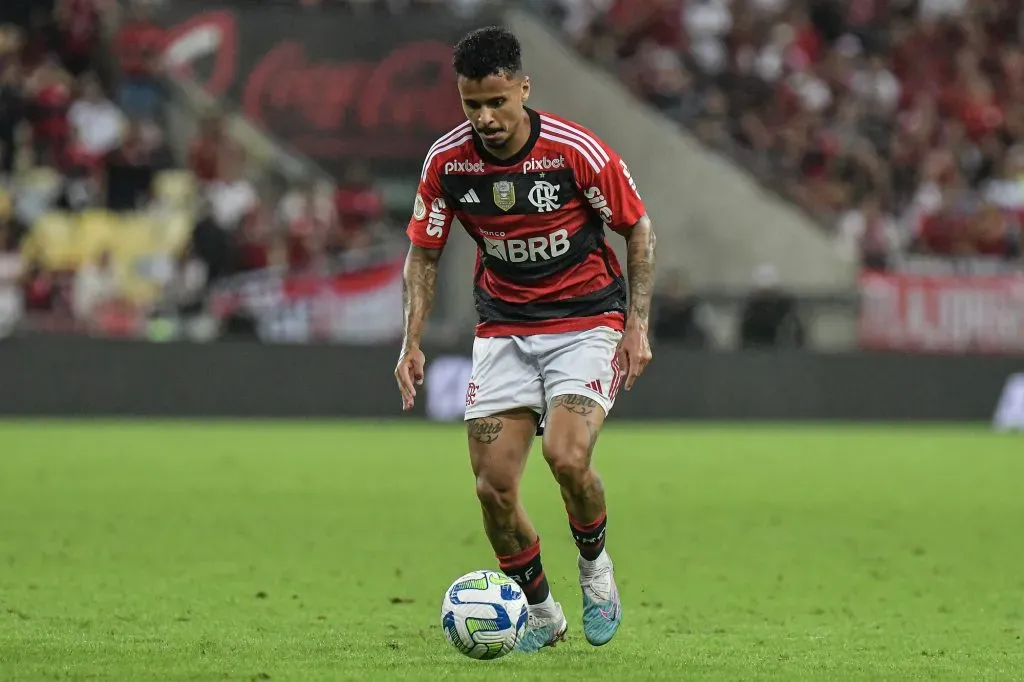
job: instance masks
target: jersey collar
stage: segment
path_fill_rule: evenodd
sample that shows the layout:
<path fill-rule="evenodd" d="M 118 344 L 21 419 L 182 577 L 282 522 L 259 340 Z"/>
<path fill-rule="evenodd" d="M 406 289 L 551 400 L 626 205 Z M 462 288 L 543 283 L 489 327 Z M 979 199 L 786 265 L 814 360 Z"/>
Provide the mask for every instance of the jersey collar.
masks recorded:
<path fill-rule="evenodd" d="M 491 165 L 509 167 L 519 164 L 531 153 L 540 135 L 541 129 L 540 115 L 534 110 L 528 107 L 524 107 L 528 114 L 531 128 L 530 136 L 520 151 L 511 157 L 504 159 L 499 158 L 490 153 L 483 144 L 477 133 L 473 130 L 473 141 L 476 152 L 485 162 Z"/>

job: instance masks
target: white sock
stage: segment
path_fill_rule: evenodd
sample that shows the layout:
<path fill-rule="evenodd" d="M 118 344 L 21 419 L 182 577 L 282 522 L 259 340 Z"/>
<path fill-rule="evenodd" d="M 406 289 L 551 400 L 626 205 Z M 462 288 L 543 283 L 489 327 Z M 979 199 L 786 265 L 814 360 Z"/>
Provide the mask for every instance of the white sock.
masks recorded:
<path fill-rule="evenodd" d="M 610 562 L 610 558 L 607 553 L 605 548 L 601 552 L 593 561 L 586 559 L 580 555 L 579 562 L 580 567 L 586 569 L 592 569 L 609 564 Z"/>
<path fill-rule="evenodd" d="M 545 600 L 539 603 L 529 605 L 530 611 L 538 612 L 546 614 L 555 612 L 555 601 L 551 592 L 549 590 L 549 593 Z"/>

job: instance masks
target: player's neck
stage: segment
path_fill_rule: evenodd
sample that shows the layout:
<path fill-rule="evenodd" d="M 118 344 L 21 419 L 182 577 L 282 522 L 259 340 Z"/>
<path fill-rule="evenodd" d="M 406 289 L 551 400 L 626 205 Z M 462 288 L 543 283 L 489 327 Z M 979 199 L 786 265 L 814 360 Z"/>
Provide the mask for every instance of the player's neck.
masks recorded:
<path fill-rule="evenodd" d="M 528 110 L 524 108 L 522 115 L 523 119 L 514 136 L 501 149 L 491 149 L 485 145 L 485 149 L 492 155 L 497 158 L 503 160 L 508 159 L 520 153 L 524 147 L 529 141 L 532 135 L 532 122 Z"/>

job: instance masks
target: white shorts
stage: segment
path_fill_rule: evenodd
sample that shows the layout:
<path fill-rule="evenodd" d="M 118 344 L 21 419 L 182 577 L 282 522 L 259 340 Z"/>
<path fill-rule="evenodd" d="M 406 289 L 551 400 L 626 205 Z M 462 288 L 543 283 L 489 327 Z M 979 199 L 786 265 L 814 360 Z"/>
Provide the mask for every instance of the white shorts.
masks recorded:
<path fill-rule="evenodd" d="M 560 395 L 578 394 L 591 398 L 601 405 L 607 415 L 610 411 L 623 376 L 619 369 L 615 351 L 623 333 L 608 327 L 598 327 L 588 331 L 520 336 L 475 338 L 473 352 L 473 367 L 466 397 L 465 419 L 470 420 L 517 408 L 529 408 L 543 417 L 551 400 Z"/>

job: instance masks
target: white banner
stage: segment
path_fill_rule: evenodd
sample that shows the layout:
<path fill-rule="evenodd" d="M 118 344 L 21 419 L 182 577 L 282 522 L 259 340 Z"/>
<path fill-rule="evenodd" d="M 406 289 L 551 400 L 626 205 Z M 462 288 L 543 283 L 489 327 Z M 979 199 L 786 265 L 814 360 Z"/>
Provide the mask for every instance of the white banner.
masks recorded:
<path fill-rule="evenodd" d="M 403 331 L 402 306 L 402 278 L 403 260 L 394 260 L 381 265 L 353 272 L 326 274 L 291 274 L 268 270 L 248 274 L 218 288 L 212 299 L 212 312 L 220 318 L 239 313 L 247 314 L 255 320 L 260 338 L 267 342 L 310 343 L 315 342 L 362 343 L 384 343 L 399 339 Z"/>

